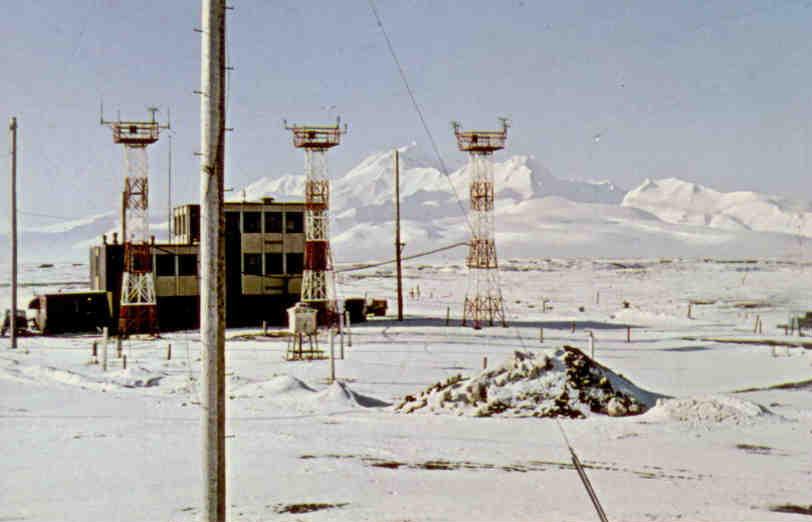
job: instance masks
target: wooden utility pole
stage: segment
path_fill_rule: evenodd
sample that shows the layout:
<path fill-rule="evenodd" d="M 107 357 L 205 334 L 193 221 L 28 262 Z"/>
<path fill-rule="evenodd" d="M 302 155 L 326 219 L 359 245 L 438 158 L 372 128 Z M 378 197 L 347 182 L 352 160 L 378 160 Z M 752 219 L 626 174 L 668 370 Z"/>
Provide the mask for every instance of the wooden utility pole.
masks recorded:
<path fill-rule="evenodd" d="M 9 122 L 10 144 L 10 194 L 11 200 L 10 205 L 11 217 L 10 221 L 11 225 L 11 296 L 10 323 L 10 349 L 17 349 L 17 327 L 16 323 L 17 303 L 17 222 L 16 195 L 17 157 L 17 122 L 16 117 L 11 117 Z"/>
<path fill-rule="evenodd" d="M 127 194 L 126 190 L 122 191 L 121 210 L 121 244 L 124 245 L 127 241 L 126 219 L 127 209 Z"/>
<path fill-rule="evenodd" d="M 168 207 L 167 214 L 168 218 L 167 223 L 167 241 L 172 242 L 173 219 L 172 204 L 172 134 L 168 132 L 168 146 L 169 144 L 168 153 Z"/>
<path fill-rule="evenodd" d="M 200 305 L 202 355 L 201 392 L 203 449 L 204 503 L 200 519 L 204 522 L 226 522 L 225 395 L 225 318 L 224 197 L 225 69 L 225 0 L 202 0 L 201 49 L 201 225 L 200 266 L 201 270 Z"/>
<path fill-rule="evenodd" d="M 394 155 L 394 196 L 395 218 L 395 239 L 396 261 L 397 295 L 398 322 L 403 320 L 403 306 L 402 283 L 402 251 L 403 245 L 401 241 L 400 228 L 400 205 L 399 182 L 399 151 L 395 148 Z"/>

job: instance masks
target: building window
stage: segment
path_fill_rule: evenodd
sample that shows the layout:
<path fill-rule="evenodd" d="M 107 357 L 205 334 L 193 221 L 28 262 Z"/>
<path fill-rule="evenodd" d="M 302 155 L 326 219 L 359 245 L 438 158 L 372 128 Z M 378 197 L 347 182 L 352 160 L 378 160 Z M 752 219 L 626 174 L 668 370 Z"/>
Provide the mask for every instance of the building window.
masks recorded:
<path fill-rule="evenodd" d="M 261 213 L 253 211 L 251 212 L 243 212 L 243 233 L 261 233 Z"/>
<path fill-rule="evenodd" d="M 286 274 L 301 274 L 303 270 L 304 258 L 304 253 L 287 253 L 286 256 Z"/>
<path fill-rule="evenodd" d="M 240 212 L 225 212 L 226 220 L 226 236 L 240 236 Z"/>
<path fill-rule="evenodd" d="M 193 254 L 178 255 L 178 274 L 181 276 L 197 276 L 197 255 Z"/>
<path fill-rule="evenodd" d="M 279 274 L 284 274 L 283 263 L 283 254 L 279 253 L 265 253 L 265 275 Z"/>
<path fill-rule="evenodd" d="M 285 216 L 286 228 L 286 233 L 303 233 L 303 212 L 287 212 Z"/>
<path fill-rule="evenodd" d="M 244 266 L 243 269 L 243 273 L 246 275 L 262 275 L 262 258 L 261 254 L 256 254 L 246 253 L 243 257 Z"/>
<path fill-rule="evenodd" d="M 173 255 L 162 254 L 156 256 L 156 265 L 155 267 L 157 276 L 175 276 L 175 256 Z"/>
<path fill-rule="evenodd" d="M 282 212 L 264 212 L 265 228 L 265 233 L 281 233 L 283 228 L 282 226 L 283 218 Z"/>

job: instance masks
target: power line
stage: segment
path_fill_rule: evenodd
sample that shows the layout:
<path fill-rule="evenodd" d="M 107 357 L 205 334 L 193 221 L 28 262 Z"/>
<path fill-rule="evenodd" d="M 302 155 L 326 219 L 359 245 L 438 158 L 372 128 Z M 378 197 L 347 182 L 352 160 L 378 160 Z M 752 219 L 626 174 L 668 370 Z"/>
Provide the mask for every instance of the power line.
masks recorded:
<path fill-rule="evenodd" d="M 462 246 L 468 245 L 468 242 L 457 242 L 457 243 L 427 251 L 400 258 L 403 260 L 408 260 L 423 257 Z M 395 263 L 397 259 L 393 259 L 385 261 L 378 262 L 367 264 L 359 265 L 335 271 L 340 273 L 360 270 L 377 267 Z"/>
<path fill-rule="evenodd" d="M 473 227 L 468 217 L 468 214 L 450 177 L 449 171 L 440 153 L 435 139 L 429 128 L 424 116 L 421 108 L 408 81 L 403 67 L 396 53 L 373 0 L 369 0 L 369 5 L 384 38 L 391 56 L 398 69 L 401 79 L 408 94 L 424 130 L 427 135 L 434 153 L 440 165 L 442 171 L 448 180 L 455 198 L 461 210 L 467 225 L 473 236 Z"/>

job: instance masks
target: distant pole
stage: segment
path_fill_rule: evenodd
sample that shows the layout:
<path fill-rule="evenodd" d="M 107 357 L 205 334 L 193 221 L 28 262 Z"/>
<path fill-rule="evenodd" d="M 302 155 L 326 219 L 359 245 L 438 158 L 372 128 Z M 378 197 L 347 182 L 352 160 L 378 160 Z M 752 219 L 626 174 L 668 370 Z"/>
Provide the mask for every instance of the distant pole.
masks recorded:
<path fill-rule="evenodd" d="M 200 259 L 201 274 L 200 293 L 200 331 L 202 355 L 201 388 L 201 411 L 203 478 L 203 505 L 200 517 L 201 522 L 226 522 L 225 387 L 225 309 L 224 209 L 223 205 L 224 187 L 225 79 L 225 0 L 201 0 L 201 148 L 200 152 L 201 228 Z"/>
<path fill-rule="evenodd" d="M 168 208 L 167 213 L 168 219 L 167 223 L 168 231 L 167 241 L 172 243 L 172 232 L 173 228 L 172 217 L 172 134 L 168 133 L 169 146 L 168 151 Z"/>
<path fill-rule="evenodd" d="M 127 201 L 127 192 L 122 190 L 121 209 L 121 244 L 124 245 L 127 241 L 126 219 Z"/>
<path fill-rule="evenodd" d="M 395 239 L 396 261 L 397 295 L 398 317 L 398 321 L 403 321 L 403 305 L 402 282 L 402 247 L 400 229 L 400 205 L 399 182 L 399 151 L 395 148 L 394 155 L 394 173 L 395 181 L 394 185 L 395 221 Z"/>
<path fill-rule="evenodd" d="M 17 222 L 16 195 L 17 157 L 17 122 L 16 117 L 11 117 L 9 122 L 10 142 L 10 191 L 11 203 L 10 207 L 11 213 L 11 295 L 10 326 L 10 349 L 17 349 L 16 315 L 17 307 Z"/>
<path fill-rule="evenodd" d="M 335 364 L 334 341 L 334 329 L 330 328 L 329 331 L 330 362 L 330 376 L 329 381 L 331 384 L 335 382 Z"/>

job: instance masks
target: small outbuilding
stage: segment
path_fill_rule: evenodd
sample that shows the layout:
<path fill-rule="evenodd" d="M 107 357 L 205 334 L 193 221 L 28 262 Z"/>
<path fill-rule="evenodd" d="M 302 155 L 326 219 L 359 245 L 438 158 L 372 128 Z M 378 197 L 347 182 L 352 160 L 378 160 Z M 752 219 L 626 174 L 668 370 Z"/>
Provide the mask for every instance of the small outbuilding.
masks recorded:
<path fill-rule="evenodd" d="M 28 303 L 28 309 L 32 311 L 35 327 L 44 334 L 95 332 L 102 327 L 111 326 L 111 293 L 102 291 L 90 291 L 88 292 L 69 292 L 37 295 Z"/>

